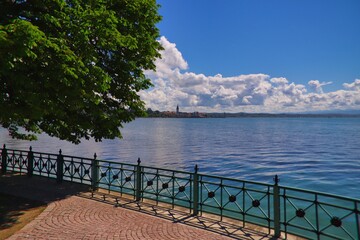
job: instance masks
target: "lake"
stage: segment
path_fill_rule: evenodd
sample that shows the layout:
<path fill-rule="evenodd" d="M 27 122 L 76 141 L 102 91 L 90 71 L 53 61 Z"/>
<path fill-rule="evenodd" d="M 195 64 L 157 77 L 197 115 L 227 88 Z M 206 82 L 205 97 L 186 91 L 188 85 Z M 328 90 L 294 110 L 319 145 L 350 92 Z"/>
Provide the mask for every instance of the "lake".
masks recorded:
<path fill-rule="evenodd" d="M 271 183 L 275 174 L 279 175 L 281 185 L 321 191 L 351 197 L 360 198 L 360 118 L 236 118 L 182 119 L 140 118 L 124 126 L 122 140 L 105 140 L 99 143 L 92 141 L 85 141 L 79 145 L 75 145 L 49 137 L 44 134 L 39 136 L 39 140 L 35 142 L 22 141 L 10 139 L 6 130 L 0 129 L 0 144 L 6 144 L 8 148 L 21 149 L 27 150 L 31 145 L 34 151 L 55 153 L 61 148 L 64 154 L 91 158 L 96 151 L 99 159 L 135 163 L 140 156 L 143 165 L 153 166 L 180 170 L 193 171 L 195 165 L 199 165 L 199 172 L 227 177 Z"/>

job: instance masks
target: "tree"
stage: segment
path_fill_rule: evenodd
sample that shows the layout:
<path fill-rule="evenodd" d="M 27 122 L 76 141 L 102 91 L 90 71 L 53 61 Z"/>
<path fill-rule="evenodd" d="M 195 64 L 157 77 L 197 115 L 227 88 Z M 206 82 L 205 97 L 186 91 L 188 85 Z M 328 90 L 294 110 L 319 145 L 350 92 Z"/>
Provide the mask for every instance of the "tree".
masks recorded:
<path fill-rule="evenodd" d="M 156 24 L 162 19 L 158 14 L 158 6 L 154 0 L 1 0 L 0 8 L 0 124 L 9 130 L 11 137 L 23 139 L 36 139 L 35 133 L 45 132 L 51 136 L 77 143 L 83 138 L 88 139 L 92 137 L 97 141 L 107 138 L 121 137 L 120 128 L 126 123 L 145 113 L 145 107 L 137 92 L 151 87 L 151 81 L 145 77 L 144 70 L 155 69 L 154 60 L 160 56 L 161 45 L 155 40 L 160 36 Z"/>

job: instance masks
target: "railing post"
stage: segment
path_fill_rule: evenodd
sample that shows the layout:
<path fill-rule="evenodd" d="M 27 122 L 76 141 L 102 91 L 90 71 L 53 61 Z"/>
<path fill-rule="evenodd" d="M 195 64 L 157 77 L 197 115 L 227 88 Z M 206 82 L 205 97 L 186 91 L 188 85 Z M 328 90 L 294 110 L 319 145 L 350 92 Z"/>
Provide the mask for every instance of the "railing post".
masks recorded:
<path fill-rule="evenodd" d="M 275 175 L 274 181 L 275 183 L 273 187 L 273 202 L 274 220 L 274 237 L 279 238 L 281 234 L 280 221 L 280 190 L 278 185 L 279 181 L 278 175 Z"/>
<path fill-rule="evenodd" d="M 97 160 L 97 156 L 95 152 L 94 157 L 94 159 L 92 161 L 92 190 L 95 191 L 98 187 L 99 171 L 99 161 Z"/>
<path fill-rule="evenodd" d="M 62 152 L 60 148 L 59 153 L 59 154 L 57 158 L 57 182 L 60 183 L 62 182 L 63 178 L 63 166 L 64 162 Z"/>
<path fill-rule="evenodd" d="M 138 158 L 137 163 L 138 163 L 136 167 L 136 188 L 135 186 L 136 201 L 140 201 L 141 199 L 141 168 L 140 164 L 141 162 L 140 158 Z"/>
<path fill-rule="evenodd" d="M 194 177 L 193 182 L 193 214 L 194 216 L 198 215 L 199 196 L 199 182 L 198 169 L 198 165 L 195 165 Z"/>
<path fill-rule="evenodd" d="M 1 162 L 2 174 L 6 174 L 7 168 L 7 151 L 6 146 L 4 143 L 1 155 L 1 160 L 2 160 Z"/>
<path fill-rule="evenodd" d="M 34 155 L 32 151 L 32 147 L 30 145 L 30 147 L 27 158 L 28 159 L 27 174 L 30 178 L 33 174 L 33 169 Z"/>

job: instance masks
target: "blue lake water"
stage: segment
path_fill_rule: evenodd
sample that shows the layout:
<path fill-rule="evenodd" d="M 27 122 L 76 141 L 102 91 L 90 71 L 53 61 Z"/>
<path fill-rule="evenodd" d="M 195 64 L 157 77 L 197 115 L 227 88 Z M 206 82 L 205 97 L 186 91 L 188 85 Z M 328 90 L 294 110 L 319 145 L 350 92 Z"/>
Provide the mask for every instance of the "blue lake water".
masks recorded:
<path fill-rule="evenodd" d="M 281 185 L 304 188 L 346 196 L 360 198 L 360 118 L 236 118 L 214 119 L 149 119 L 138 119 L 126 125 L 122 131 L 124 139 L 120 140 L 105 140 L 99 143 L 88 141 L 75 145 L 43 135 L 35 142 L 20 141 L 11 139 L 6 130 L 0 129 L 0 144 L 6 144 L 8 148 L 27 149 L 31 145 L 35 151 L 56 153 L 61 147 L 63 154 L 87 157 L 91 158 L 96 151 L 99 159 L 135 163 L 140 156 L 143 165 L 154 166 L 172 169 L 192 171 L 197 163 L 201 173 L 210 174 L 234 178 L 272 183 L 275 174 L 279 175 Z"/>

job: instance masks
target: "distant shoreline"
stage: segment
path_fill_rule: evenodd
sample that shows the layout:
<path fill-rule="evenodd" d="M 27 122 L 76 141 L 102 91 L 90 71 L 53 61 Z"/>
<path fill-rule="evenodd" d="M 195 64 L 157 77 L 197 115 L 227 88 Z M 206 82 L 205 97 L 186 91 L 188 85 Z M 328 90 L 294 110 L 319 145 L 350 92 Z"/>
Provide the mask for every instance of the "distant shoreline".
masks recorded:
<path fill-rule="evenodd" d="M 148 110 L 146 118 L 360 118 L 360 114 L 354 114 L 332 113 L 281 113 L 277 114 L 269 113 L 246 113 L 242 112 L 236 113 L 205 113 L 195 112 L 191 113 L 185 112 L 178 112 L 164 111 L 162 112 L 158 111 L 154 111 Z"/>

